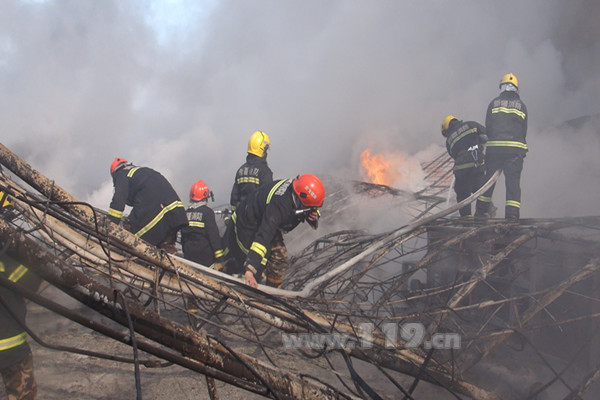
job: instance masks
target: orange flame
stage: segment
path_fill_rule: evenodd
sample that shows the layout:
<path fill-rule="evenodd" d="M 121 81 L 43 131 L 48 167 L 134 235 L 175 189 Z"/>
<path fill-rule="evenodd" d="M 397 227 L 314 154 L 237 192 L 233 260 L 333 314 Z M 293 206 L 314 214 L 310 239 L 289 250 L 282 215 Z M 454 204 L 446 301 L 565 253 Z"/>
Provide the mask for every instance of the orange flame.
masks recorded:
<path fill-rule="evenodd" d="M 381 154 L 378 154 L 371 156 L 371 152 L 368 148 L 361 153 L 361 164 L 367 174 L 368 177 L 372 183 L 387 185 L 388 183 L 385 179 L 385 171 L 389 168 L 389 164 Z"/>
<path fill-rule="evenodd" d="M 367 149 L 362 152 L 360 157 L 362 166 L 368 177 L 371 183 L 386 185 L 392 185 L 403 175 L 399 172 L 399 168 L 405 160 L 401 155 L 393 155 L 375 154 L 371 155 L 371 149 Z"/>

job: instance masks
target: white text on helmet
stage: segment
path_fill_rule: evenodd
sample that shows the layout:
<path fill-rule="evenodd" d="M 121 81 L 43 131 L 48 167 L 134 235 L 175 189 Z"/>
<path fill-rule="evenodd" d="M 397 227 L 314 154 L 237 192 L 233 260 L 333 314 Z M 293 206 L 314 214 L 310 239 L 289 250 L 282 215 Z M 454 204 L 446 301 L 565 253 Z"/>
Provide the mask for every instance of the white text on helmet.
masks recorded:
<path fill-rule="evenodd" d="M 306 185 L 304 189 L 305 189 L 306 193 L 307 191 L 308 193 L 312 198 L 316 200 L 317 199 L 317 195 L 310 189 L 308 185 Z"/>

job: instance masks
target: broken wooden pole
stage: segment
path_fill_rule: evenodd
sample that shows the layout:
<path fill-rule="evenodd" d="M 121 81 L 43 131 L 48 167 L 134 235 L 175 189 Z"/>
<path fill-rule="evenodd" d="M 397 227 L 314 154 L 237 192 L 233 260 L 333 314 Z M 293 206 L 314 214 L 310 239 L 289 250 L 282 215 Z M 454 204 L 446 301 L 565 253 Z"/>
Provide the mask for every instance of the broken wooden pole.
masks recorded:
<path fill-rule="evenodd" d="M 163 317 L 134 301 L 124 298 L 126 309 L 115 302 L 115 291 L 95 281 L 25 236 L 23 232 L 8 224 L 0 217 L 0 237 L 6 245 L 9 254 L 26 265 L 52 284 L 74 298 L 105 316 L 126 327 L 128 326 L 128 319 L 124 310 L 127 309 L 136 332 L 148 338 L 209 366 L 259 385 L 266 385 L 284 398 L 297 399 L 344 399 L 355 398 L 332 388 L 306 381 L 271 367 L 242 353 L 234 353 L 200 333 Z"/>

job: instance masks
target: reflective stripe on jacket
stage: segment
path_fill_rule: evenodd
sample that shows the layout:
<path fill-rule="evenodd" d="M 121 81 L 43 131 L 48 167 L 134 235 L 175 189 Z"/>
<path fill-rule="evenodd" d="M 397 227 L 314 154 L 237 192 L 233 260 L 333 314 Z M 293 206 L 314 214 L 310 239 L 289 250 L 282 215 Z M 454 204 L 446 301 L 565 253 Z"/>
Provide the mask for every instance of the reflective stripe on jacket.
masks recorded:
<path fill-rule="evenodd" d="M 126 205 L 132 207 L 129 217 L 132 233 L 154 245 L 158 245 L 169 231 L 187 224 L 187 219 L 184 206 L 174 189 L 164 176 L 151 168 L 129 165 L 114 172 L 113 176 L 114 194 L 109 209 L 109 217 L 114 223 L 119 223 Z"/>
<path fill-rule="evenodd" d="M 528 150 L 526 138 L 528 119 L 527 108 L 520 98 L 519 94 L 514 91 L 502 91 L 499 96 L 492 100 L 488 106 L 486 117 L 486 132 L 488 136 L 487 153 L 510 153 L 525 154 Z"/>
<path fill-rule="evenodd" d="M 7 309 L 0 303 L 0 369 L 4 369 L 20 361 L 30 351 L 26 341 L 26 334 L 23 328 L 17 320 L 25 321 L 26 315 L 26 306 L 24 298 L 20 295 L 9 289 L 0 285 L 0 295 L 7 306 Z M 25 266 L 6 254 L 3 254 L 0 258 L 0 273 L 5 278 L 13 282 L 18 285 L 34 291 L 38 288 L 41 282 L 41 278 L 30 270 Z"/>
<path fill-rule="evenodd" d="M 245 163 L 237 170 L 235 180 L 232 189 L 230 199 L 230 204 L 235 208 L 251 193 L 259 189 L 259 187 L 273 183 L 273 175 L 271 170 L 268 165 L 266 160 L 253 154 L 248 154 Z"/>
<path fill-rule="evenodd" d="M 271 183 L 250 194 L 231 217 L 234 224 L 235 243 L 247 257 L 247 262 L 254 267 L 259 275 L 263 272 L 273 239 L 278 231 L 285 232 L 291 231 L 303 220 L 303 216 L 296 215 L 293 195 L 292 179 L 283 179 Z"/>
<path fill-rule="evenodd" d="M 215 262 L 221 262 L 224 255 L 224 248 L 215 217 L 214 211 L 208 206 L 206 201 L 192 203 L 187 210 L 188 226 L 181 229 L 181 241 L 184 258 L 204 265 L 209 266 Z"/>

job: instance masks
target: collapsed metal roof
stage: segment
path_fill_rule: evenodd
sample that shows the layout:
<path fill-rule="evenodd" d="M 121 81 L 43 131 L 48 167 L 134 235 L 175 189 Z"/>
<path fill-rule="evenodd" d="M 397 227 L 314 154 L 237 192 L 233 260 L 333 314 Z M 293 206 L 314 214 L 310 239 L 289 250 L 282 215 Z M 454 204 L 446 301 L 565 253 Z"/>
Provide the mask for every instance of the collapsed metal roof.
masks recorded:
<path fill-rule="evenodd" d="M 68 318 L 144 352 L 205 375 L 209 382 L 218 380 L 270 398 L 292 399 L 413 398 L 415 388 L 423 382 L 441 387 L 449 398 L 497 399 L 533 396 L 551 392 L 570 399 L 582 398 L 600 375 L 595 340 L 598 330 L 600 217 L 549 219 L 524 219 L 517 224 L 498 219 L 482 221 L 450 217 L 459 206 L 447 201 L 452 178 L 451 162 L 444 153 L 425 166 L 427 187 L 419 193 L 406 193 L 389 187 L 358 182 L 346 184 L 330 182 L 322 226 L 359 195 L 364 202 L 385 196 L 408 216 L 406 223 L 394 229 L 375 233 L 355 228 L 326 233 L 293 254 L 282 289 L 251 289 L 239 280 L 162 252 L 108 221 L 101 211 L 79 201 L 1 145 L 0 163 L 14 174 L 2 173 L 0 187 L 14 198 L 15 211 L 11 218 L 0 218 L 0 235 L 6 251 L 70 296 L 124 327 L 119 331 L 43 296 L 21 291 L 26 297 Z M 518 381 L 494 371 L 489 365 L 503 365 L 516 370 L 516 364 L 535 369 L 535 379 Z M 524 350 L 503 358 L 508 349 L 521 346 Z M 304 232 L 299 230 L 290 240 L 301 238 Z M 412 377 L 411 385 L 401 383 L 405 377 Z M 0 284 L 20 290 L 3 279 Z M 576 371 L 574 381 L 565 371 Z"/>

